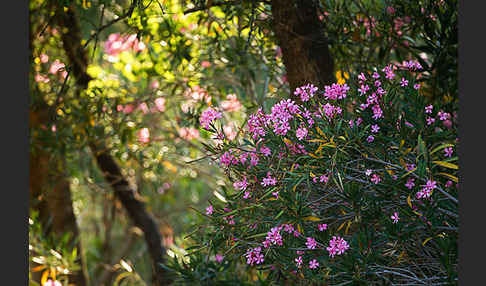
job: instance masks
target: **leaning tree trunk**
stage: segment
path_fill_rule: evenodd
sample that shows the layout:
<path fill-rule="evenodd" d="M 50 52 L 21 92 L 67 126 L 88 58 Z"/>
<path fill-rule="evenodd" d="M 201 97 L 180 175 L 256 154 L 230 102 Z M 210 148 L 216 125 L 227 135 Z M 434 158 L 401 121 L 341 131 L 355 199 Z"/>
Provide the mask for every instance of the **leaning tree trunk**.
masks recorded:
<path fill-rule="evenodd" d="M 318 13 L 318 6 L 314 0 L 271 0 L 271 7 L 274 32 L 283 55 L 283 62 L 286 68 L 288 82 L 292 91 L 298 87 L 308 83 L 311 83 L 321 88 L 332 82 L 334 78 L 333 73 L 334 65 L 328 47 L 328 42 L 324 34 L 324 24 L 319 20 Z"/>
<path fill-rule="evenodd" d="M 105 179 L 111 186 L 116 196 L 122 204 L 135 225 L 143 231 L 145 239 L 152 263 L 152 277 L 154 285 L 168 285 L 170 282 L 168 275 L 160 265 L 165 263 L 165 255 L 166 251 L 162 243 L 162 239 L 155 220 L 145 208 L 145 204 L 137 198 L 136 191 L 129 184 L 127 180 L 123 175 L 115 159 L 111 156 L 103 143 L 91 141 L 89 145 L 99 167 L 102 172 Z M 81 35 L 79 27 L 79 23 L 72 6 L 65 12 L 61 12 L 64 7 L 59 7 L 57 22 L 62 30 L 66 28 L 65 32 L 61 36 L 64 48 L 70 64 L 71 72 L 76 81 L 78 92 L 86 89 L 91 78 L 87 73 L 86 69 L 88 64 L 87 56 L 85 51 L 81 44 Z"/>

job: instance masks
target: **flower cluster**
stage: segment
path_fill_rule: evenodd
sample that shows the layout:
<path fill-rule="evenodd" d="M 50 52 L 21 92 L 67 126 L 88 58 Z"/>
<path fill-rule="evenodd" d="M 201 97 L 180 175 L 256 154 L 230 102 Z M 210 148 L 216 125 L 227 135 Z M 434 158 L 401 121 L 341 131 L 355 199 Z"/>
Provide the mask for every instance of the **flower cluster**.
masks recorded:
<path fill-rule="evenodd" d="M 336 254 L 339 255 L 343 254 L 345 251 L 349 249 L 349 246 L 347 242 L 342 238 L 338 236 L 333 236 L 329 243 L 329 246 L 326 248 L 329 253 L 330 258 L 331 257 L 334 257 Z"/>

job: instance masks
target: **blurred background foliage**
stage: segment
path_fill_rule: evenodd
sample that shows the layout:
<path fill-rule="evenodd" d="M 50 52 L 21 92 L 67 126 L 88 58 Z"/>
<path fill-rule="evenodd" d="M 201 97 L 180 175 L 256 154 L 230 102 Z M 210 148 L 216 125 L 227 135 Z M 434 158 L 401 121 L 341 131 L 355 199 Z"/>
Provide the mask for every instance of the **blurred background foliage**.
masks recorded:
<path fill-rule="evenodd" d="M 120 283 L 127 285 L 149 285 L 152 273 L 148 250 L 141 229 L 135 226 L 98 167 L 89 144 L 102 142 L 116 162 L 159 228 L 168 257 L 182 257 L 193 241 L 184 238 L 203 220 L 198 212 L 208 205 L 208 199 L 218 200 L 217 192 L 229 182 L 211 158 L 206 157 L 205 145 L 219 141 L 199 126 L 199 116 L 209 105 L 224 110 L 226 140 L 234 138 L 250 113 L 262 106 L 265 110 L 290 92 L 282 56 L 272 25 L 271 1 L 158 0 L 30 0 L 30 67 L 31 212 L 29 245 L 31 266 L 29 274 L 32 285 L 45 284 L 49 278 L 67 283 L 70 275 L 83 268 L 89 285 L 109 285 Z M 457 1 L 322 0 L 317 2 L 319 18 L 323 23 L 338 82 L 345 79 L 355 72 L 390 62 L 417 59 L 424 68 L 421 77 L 424 93 L 430 102 L 437 101 L 453 104 L 457 99 Z M 79 49 L 85 52 L 85 59 L 78 53 L 70 54 L 62 35 L 76 30 L 63 27 L 60 15 L 72 15 L 79 28 Z M 53 226 L 56 211 L 73 212 L 79 235 L 64 234 Z M 80 60 L 90 78 L 86 88 L 80 88 L 72 58 Z M 58 191 L 56 182 L 67 181 L 67 195 L 60 204 L 54 204 L 52 194 Z"/>

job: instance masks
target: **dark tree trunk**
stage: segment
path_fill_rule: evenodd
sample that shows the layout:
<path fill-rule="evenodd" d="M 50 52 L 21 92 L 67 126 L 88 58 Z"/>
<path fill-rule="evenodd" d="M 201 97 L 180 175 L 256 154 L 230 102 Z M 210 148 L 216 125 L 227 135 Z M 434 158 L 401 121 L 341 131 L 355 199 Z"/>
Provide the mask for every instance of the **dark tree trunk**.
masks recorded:
<path fill-rule="evenodd" d="M 331 83 L 334 79 L 333 73 L 334 65 L 328 47 L 328 42 L 324 34 L 324 24 L 319 20 L 318 13 L 318 6 L 314 0 L 271 0 L 271 6 L 273 21 L 274 33 L 282 50 L 283 60 L 286 69 L 287 77 L 292 93 L 298 87 L 308 83 L 312 83 L 321 89 L 326 85 Z"/>
<path fill-rule="evenodd" d="M 165 263 L 165 249 L 162 244 L 162 240 L 155 219 L 145 210 L 145 204 L 136 197 L 136 193 L 130 186 L 128 182 L 124 177 L 119 167 L 114 159 L 109 153 L 103 144 L 90 142 L 90 147 L 99 167 L 103 174 L 106 180 L 114 190 L 115 196 L 119 199 L 136 226 L 140 228 L 144 233 L 145 239 L 152 262 L 153 278 L 153 285 L 168 285 L 170 281 L 167 276 L 165 270 L 159 265 Z M 62 7 L 58 8 L 57 22 L 61 29 L 66 28 L 66 32 L 61 35 L 65 51 L 68 58 L 72 74 L 75 78 L 78 91 L 86 89 L 91 78 L 86 71 L 88 61 L 86 53 L 84 49 L 81 45 L 81 37 L 78 20 L 71 6 L 65 13 Z"/>

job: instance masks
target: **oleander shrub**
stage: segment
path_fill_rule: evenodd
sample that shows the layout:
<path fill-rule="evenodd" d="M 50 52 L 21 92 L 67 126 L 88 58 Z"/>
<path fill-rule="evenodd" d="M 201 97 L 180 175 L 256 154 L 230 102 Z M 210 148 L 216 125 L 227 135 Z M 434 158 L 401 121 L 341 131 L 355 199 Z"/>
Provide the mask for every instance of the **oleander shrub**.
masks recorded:
<path fill-rule="evenodd" d="M 197 281 L 201 283 L 251 283 L 301 285 L 368 285 L 381 282 L 398 285 L 449 284 L 457 282 L 457 237 L 458 217 L 456 147 L 458 143 L 455 111 L 436 104 L 428 104 L 415 75 L 422 67 L 417 61 L 407 61 L 400 65 L 391 65 L 361 73 L 343 84 L 333 84 L 320 91 L 311 84 L 295 89 L 292 99 L 281 100 L 268 111 L 260 109 L 250 116 L 236 139 L 227 141 L 221 128 L 223 119 L 220 111 L 209 108 L 201 114 L 200 122 L 204 129 L 221 139 L 220 144 L 208 147 L 211 156 L 225 171 L 234 187 L 223 188 L 202 214 L 205 218 L 191 236 L 196 244 L 189 249 L 189 262 L 175 260 L 171 267 L 180 282 Z"/>

